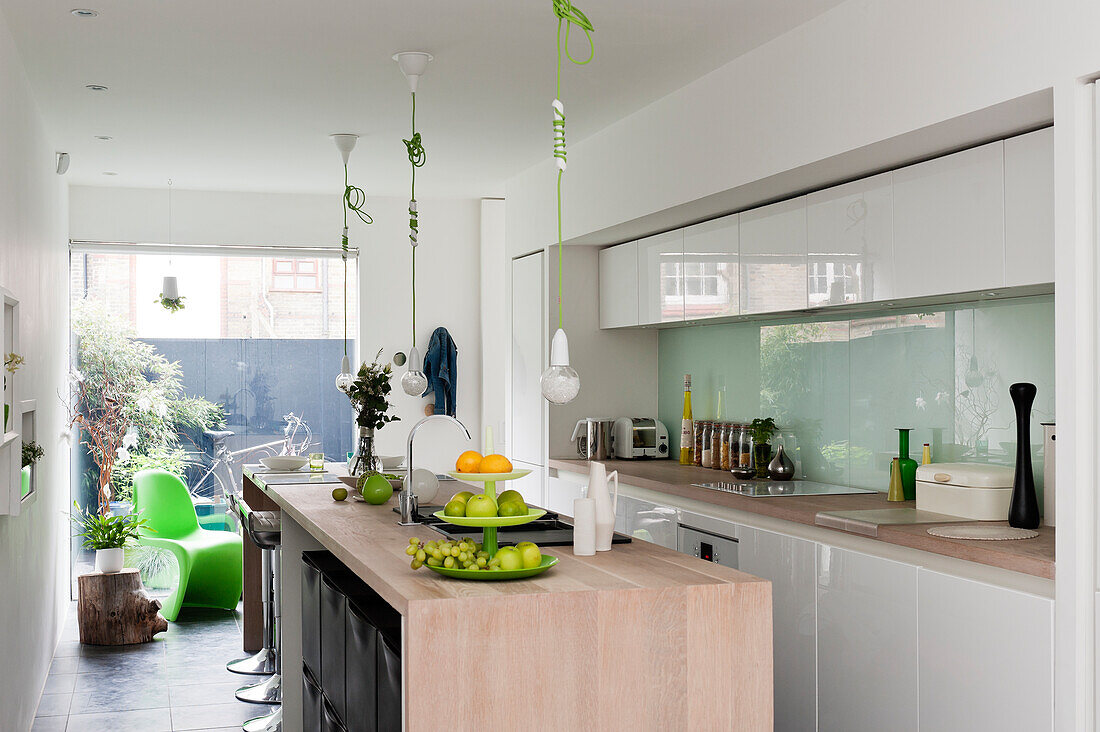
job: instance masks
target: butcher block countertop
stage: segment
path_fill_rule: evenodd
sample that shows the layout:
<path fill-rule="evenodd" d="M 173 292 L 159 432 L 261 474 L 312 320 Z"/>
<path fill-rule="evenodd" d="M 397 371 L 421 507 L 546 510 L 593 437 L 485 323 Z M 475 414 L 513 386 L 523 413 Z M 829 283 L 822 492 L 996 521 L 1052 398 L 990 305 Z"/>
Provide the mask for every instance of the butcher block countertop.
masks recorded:
<path fill-rule="evenodd" d="M 443 577 L 424 568 L 412 570 L 405 550 L 412 536 L 427 540 L 441 536 L 427 526 L 398 526 L 395 495 L 386 505 L 374 506 L 356 500 L 333 501 L 330 484 L 264 484 L 263 475 L 246 472 L 245 478 L 273 500 L 282 511 L 283 532 L 305 530 L 402 614 L 405 730 L 525 728 L 532 730 L 587 729 L 710 729 L 771 730 L 773 722 L 771 584 L 764 580 L 639 540 L 590 557 L 574 557 L 570 546 L 548 547 L 545 552 L 560 559 L 556 566 L 533 579 L 504 581 L 466 581 Z M 462 669 L 463 687 L 477 692 L 449 695 L 444 702 L 426 680 L 438 672 L 440 662 Z M 283 570 L 296 573 L 299 559 L 284 551 Z M 724 674 L 697 670 L 737 668 L 737 684 Z M 515 687 L 525 690 L 521 700 L 510 697 Z M 691 684 L 668 682 L 691 678 Z"/>
<path fill-rule="evenodd" d="M 623 483 L 657 492 L 805 525 L 811 525 L 826 531 L 845 532 L 815 524 L 819 512 L 896 508 L 900 506 L 914 507 L 916 502 L 890 503 L 882 492 L 843 495 L 750 497 L 701 488 L 691 484 L 731 480 L 721 471 L 682 465 L 672 460 L 610 460 L 605 463 L 608 470 L 618 470 Z M 880 525 L 874 540 L 1048 579 L 1054 579 L 1055 563 L 1055 528 L 1040 526 L 1038 537 L 1029 540 L 989 541 L 950 539 L 929 535 L 926 530 L 933 526 L 1007 525 L 1007 522 L 963 522 L 947 524 Z M 550 459 L 549 467 L 563 471 L 587 474 L 588 461 L 568 459 Z"/>

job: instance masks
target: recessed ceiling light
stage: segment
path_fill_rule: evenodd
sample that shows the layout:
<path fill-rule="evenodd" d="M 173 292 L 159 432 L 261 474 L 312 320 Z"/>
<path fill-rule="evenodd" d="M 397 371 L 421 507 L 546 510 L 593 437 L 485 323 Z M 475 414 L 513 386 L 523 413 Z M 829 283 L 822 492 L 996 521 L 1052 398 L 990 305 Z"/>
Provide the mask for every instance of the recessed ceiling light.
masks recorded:
<path fill-rule="evenodd" d="M 98 11 L 92 9 L 82 8 L 77 8 L 70 11 L 72 15 L 81 18 L 93 18 L 99 15 Z"/>
<path fill-rule="evenodd" d="M 98 84 L 88 84 L 84 87 L 89 90 L 99 92 L 106 91 L 110 88 L 106 86 Z"/>
<path fill-rule="evenodd" d="M 108 135 L 96 135 L 95 138 L 96 140 L 105 141 L 109 141 L 113 139 L 113 137 Z"/>
<path fill-rule="evenodd" d="M 104 171 L 102 174 L 106 176 L 117 176 L 118 174 L 117 172 L 111 171 Z"/>

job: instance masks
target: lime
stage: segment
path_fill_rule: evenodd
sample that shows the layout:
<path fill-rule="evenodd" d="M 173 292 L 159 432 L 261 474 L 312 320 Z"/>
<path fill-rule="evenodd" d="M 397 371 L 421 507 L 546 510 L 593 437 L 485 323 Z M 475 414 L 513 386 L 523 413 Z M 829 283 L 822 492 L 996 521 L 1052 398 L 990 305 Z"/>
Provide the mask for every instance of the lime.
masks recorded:
<path fill-rule="evenodd" d="M 332 490 L 332 498 L 336 501 L 344 501 L 348 496 L 348 490 L 343 487 L 337 487 Z"/>
<path fill-rule="evenodd" d="M 393 493 L 393 487 L 387 479 L 379 474 L 375 474 L 368 477 L 362 484 L 361 494 L 365 501 L 374 505 L 380 505 L 389 501 Z"/>

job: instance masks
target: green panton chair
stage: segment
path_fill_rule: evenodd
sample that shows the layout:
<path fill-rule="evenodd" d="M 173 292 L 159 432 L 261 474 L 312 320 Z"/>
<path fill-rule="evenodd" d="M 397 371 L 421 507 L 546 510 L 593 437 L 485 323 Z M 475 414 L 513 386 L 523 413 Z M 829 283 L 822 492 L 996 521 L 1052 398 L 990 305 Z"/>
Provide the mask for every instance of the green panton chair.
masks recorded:
<path fill-rule="evenodd" d="M 240 601 L 243 585 L 243 553 L 241 537 L 236 533 L 203 529 L 199 525 L 195 509 L 185 484 L 175 475 L 159 468 L 136 472 L 133 481 L 134 508 L 148 523 L 138 540 L 139 545 L 161 547 L 171 552 L 178 561 L 180 582 L 164 603 L 162 614 L 170 621 L 176 621 L 182 605 L 234 609 Z"/>

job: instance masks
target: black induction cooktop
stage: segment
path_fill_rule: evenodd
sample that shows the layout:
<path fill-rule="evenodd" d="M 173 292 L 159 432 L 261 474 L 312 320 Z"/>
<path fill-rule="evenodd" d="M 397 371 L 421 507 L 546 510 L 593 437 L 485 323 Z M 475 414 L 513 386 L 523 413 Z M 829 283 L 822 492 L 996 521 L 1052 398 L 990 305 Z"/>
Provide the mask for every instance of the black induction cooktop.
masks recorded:
<path fill-rule="evenodd" d="M 573 526 L 560 520 L 558 513 L 547 512 L 542 518 L 521 525 L 498 528 L 498 545 L 512 545 L 529 540 L 541 546 L 565 546 L 573 544 Z M 468 538 L 478 542 L 482 541 L 482 530 L 475 527 L 464 527 L 446 523 L 432 515 L 438 511 L 442 511 L 444 506 L 420 506 L 415 520 L 433 529 L 450 539 Z M 616 544 L 630 543 L 632 538 L 615 532 L 612 542 Z"/>

